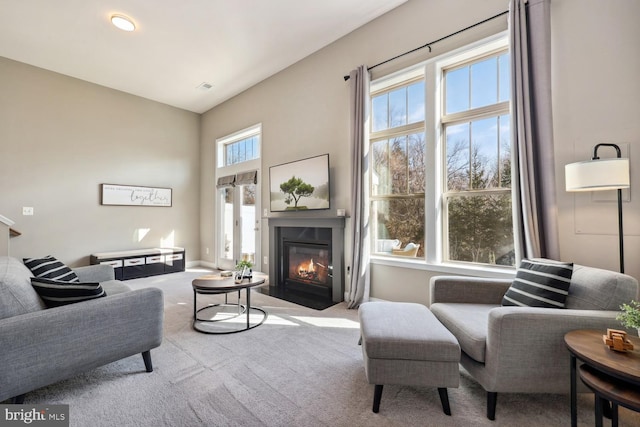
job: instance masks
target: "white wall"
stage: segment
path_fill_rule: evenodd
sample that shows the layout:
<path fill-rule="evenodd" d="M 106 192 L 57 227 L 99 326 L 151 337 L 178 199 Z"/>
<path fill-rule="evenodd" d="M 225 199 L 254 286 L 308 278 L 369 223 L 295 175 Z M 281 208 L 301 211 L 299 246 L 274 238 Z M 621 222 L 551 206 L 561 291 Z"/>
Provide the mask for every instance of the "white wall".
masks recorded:
<path fill-rule="evenodd" d="M 0 215 L 14 219 L 14 227 L 23 234 L 11 240 L 11 256 L 19 257 L 53 255 L 72 265 L 88 265 L 90 253 L 160 246 L 164 242 L 186 247 L 188 260 L 199 259 L 199 115 L 0 57 Z M 100 183 L 169 187 L 173 189 L 173 207 L 145 207 L 100 206 Z M 23 206 L 34 207 L 34 216 L 22 216 Z"/>
<path fill-rule="evenodd" d="M 590 159 L 597 143 L 616 143 L 629 153 L 631 165 L 631 199 L 623 204 L 625 235 L 625 272 L 640 279 L 640 200 L 640 95 L 640 50 L 637 45 L 640 38 L 640 1 L 565 0 L 552 0 L 552 61 L 554 132 L 561 256 L 564 260 L 618 271 L 618 252 L 617 209 L 615 191 L 596 193 L 566 193 L 564 187 L 564 164 Z M 599 152 L 600 157 L 615 157 L 615 150 L 603 147 Z"/>

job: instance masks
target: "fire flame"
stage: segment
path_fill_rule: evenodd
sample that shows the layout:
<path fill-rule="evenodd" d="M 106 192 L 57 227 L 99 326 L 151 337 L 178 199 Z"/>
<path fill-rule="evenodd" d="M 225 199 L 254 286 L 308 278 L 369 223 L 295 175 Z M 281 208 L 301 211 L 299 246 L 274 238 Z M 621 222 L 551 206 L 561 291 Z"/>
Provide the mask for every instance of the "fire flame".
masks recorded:
<path fill-rule="evenodd" d="M 304 264 L 301 264 L 299 268 L 299 274 L 307 274 L 315 272 L 315 268 L 314 264 L 313 259 L 311 259 L 305 268 Z"/>

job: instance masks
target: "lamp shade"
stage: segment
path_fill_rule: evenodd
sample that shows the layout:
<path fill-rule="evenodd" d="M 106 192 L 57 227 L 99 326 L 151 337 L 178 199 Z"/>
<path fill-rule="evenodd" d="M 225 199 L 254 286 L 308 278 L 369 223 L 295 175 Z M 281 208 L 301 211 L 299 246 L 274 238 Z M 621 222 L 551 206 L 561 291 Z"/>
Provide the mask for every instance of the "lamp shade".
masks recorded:
<path fill-rule="evenodd" d="M 610 158 L 608 159 L 598 159 L 573 163 L 569 164 L 565 166 L 565 177 L 566 191 L 570 192 L 610 190 L 628 188 L 630 186 L 629 163 L 629 158 Z"/>

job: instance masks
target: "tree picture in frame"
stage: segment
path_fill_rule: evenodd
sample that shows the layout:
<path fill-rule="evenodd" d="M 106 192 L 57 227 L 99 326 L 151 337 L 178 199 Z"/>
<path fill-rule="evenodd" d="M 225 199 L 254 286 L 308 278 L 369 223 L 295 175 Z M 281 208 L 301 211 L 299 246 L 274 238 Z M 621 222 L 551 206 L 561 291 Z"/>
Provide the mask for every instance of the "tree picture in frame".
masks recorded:
<path fill-rule="evenodd" d="M 317 210 L 330 209 L 329 170 L 329 154 L 317 156 L 270 167 L 270 211 L 275 212 Z"/>

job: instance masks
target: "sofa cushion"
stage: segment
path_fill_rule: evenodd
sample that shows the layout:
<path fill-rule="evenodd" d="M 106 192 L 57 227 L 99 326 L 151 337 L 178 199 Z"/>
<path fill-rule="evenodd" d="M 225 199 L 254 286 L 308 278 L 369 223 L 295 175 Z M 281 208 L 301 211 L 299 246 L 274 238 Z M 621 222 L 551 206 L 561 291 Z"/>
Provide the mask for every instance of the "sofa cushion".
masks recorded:
<path fill-rule="evenodd" d="M 9 257 L 0 257 L 0 319 L 11 317 L 44 309 L 45 305 L 34 290 L 30 283 L 31 272 L 17 259 Z"/>
<path fill-rule="evenodd" d="M 430 310 L 445 327 L 456 337 L 463 352 L 476 361 L 485 363 L 486 342 L 488 331 L 489 312 L 493 309 L 500 306 L 493 304 L 449 303 L 435 303 L 430 306 Z"/>
<path fill-rule="evenodd" d="M 523 259 L 517 271 L 516 276 L 511 286 L 504 295 L 502 302 L 502 306 L 519 306 L 553 308 L 564 308 L 570 285 L 573 271 L 573 264 L 541 259 L 531 260 Z"/>
<path fill-rule="evenodd" d="M 32 277 L 31 284 L 35 289 L 44 302 L 46 306 L 50 308 L 103 297 L 107 296 L 100 283 L 91 283 L 71 282 L 42 278 Z"/>
<path fill-rule="evenodd" d="M 79 279 L 75 273 L 68 267 L 54 257 L 49 255 L 43 258 L 24 258 L 23 261 L 25 265 L 29 268 L 35 277 L 41 278 L 45 278 L 70 282 L 79 282 Z"/>

